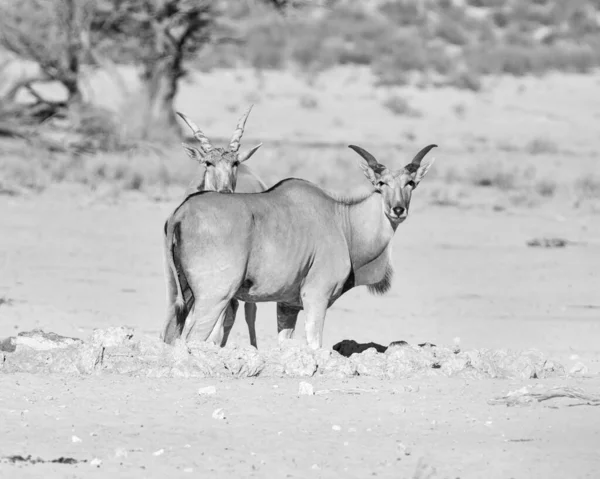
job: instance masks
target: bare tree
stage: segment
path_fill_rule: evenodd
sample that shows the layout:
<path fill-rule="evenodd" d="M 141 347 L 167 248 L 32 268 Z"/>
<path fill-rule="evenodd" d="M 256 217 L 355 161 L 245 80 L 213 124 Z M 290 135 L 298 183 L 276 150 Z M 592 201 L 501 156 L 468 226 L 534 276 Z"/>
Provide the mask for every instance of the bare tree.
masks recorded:
<path fill-rule="evenodd" d="M 161 127 L 179 132 L 173 105 L 180 79 L 186 74 L 185 63 L 192 58 L 209 43 L 218 43 L 226 41 L 243 41 L 236 37 L 232 27 L 226 23 L 228 6 L 227 1 L 207 0 L 100 0 L 100 5 L 94 23 L 94 30 L 110 40 L 114 53 L 141 66 L 141 75 L 146 97 L 145 125 L 149 128 Z M 256 0 L 261 3 L 273 6 L 277 10 L 282 11 L 291 5 L 290 0 Z"/>
<path fill-rule="evenodd" d="M 81 103 L 83 99 L 80 81 L 82 64 L 88 61 L 90 49 L 89 35 L 95 0 L 24 0 L 0 4 L 0 46 L 22 59 L 34 62 L 39 68 L 36 74 L 19 79 L 3 96 L 3 109 L 15 111 L 27 116 L 43 119 L 62 111 L 71 105 Z M 66 91 L 66 100 L 60 101 L 47 99 L 36 89 L 36 85 L 44 82 L 57 82 L 63 85 Z M 27 105 L 16 105 L 15 98 L 22 89 L 26 89 L 35 101 Z"/>

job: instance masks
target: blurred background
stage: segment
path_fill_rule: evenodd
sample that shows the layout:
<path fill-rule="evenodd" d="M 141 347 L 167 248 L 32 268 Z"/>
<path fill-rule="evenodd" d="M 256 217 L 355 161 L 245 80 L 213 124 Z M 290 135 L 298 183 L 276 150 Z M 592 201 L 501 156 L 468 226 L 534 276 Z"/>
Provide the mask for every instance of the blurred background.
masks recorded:
<path fill-rule="evenodd" d="M 598 209 L 600 174 L 595 163 L 600 139 L 597 126 L 600 118 L 600 0 L 399 0 L 393 1 L 295 0 L 0 0 L 0 189 L 5 192 L 39 191 L 58 183 L 78 183 L 116 195 L 134 189 L 161 200 L 181 193 L 195 167 L 178 143 L 187 132 L 174 114 L 177 109 L 191 117 L 214 142 L 227 141 L 245 107 L 255 104 L 242 143 L 248 147 L 258 140 L 266 144 L 250 163 L 269 185 L 286 176 L 301 176 L 340 191 L 364 184 L 347 143 L 358 143 L 370 149 L 383 163 L 404 164 L 425 144 L 437 142 L 439 161 L 431 175 L 436 183 L 426 193 L 434 203 L 449 205 L 483 202 L 497 208 L 532 206 L 559 199 L 561 205 Z"/>

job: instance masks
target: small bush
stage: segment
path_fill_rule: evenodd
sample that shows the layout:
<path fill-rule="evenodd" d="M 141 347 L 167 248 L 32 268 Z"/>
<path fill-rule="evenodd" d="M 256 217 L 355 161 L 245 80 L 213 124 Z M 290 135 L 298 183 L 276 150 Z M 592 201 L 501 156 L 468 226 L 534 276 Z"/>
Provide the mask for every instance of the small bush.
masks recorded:
<path fill-rule="evenodd" d="M 511 190 L 516 188 L 517 182 L 517 174 L 514 169 L 506 167 L 499 163 L 487 163 L 481 162 L 477 165 L 472 167 L 467 170 L 467 177 L 470 183 L 477 186 L 486 187 L 495 187 L 504 190 Z"/>
<path fill-rule="evenodd" d="M 587 198 L 592 198 L 596 199 L 600 198 L 600 176 L 592 174 L 588 174 L 577 179 L 575 183 L 575 189 L 582 197 Z"/>
<path fill-rule="evenodd" d="M 383 102 L 383 106 L 390 111 L 395 115 L 400 116 L 407 116 L 415 118 L 423 116 L 418 110 L 414 109 L 406 99 L 398 95 L 391 95 Z"/>
<path fill-rule="evenodd" d="M 559 152 L 559 149 L 555 142 L 549 139 L 545 138 L 537 138 L 530 141 L 526 146 L 526 151 L 530 154 L 534 155 L 551 154 L 555 154 Z"/>
<path fill-rule="evenodd" d="M 554 196 L 557 188 L 557 184 L 554 180 L 548 179 L 543 179 L 538 181 L 535 185 L 535 189 L 537 193 L 541 196 L 546 197 L 550 197 Z"/>
<path fill-rule="evenodd" d="M 318 102 L 317 98 L 312 95 L 305 94 L 300 96 L 299 102 L 300 106 L 304 109 L 314 109 L 318 108 Z"/>

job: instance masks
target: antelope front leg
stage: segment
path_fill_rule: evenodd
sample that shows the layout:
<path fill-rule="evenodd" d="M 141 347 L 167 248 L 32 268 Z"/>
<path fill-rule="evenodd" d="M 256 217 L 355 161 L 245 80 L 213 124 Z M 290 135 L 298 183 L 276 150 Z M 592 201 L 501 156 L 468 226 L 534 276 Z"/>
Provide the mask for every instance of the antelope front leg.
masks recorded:
<path fill-rule="evenodd" d="M 305 332 L 308 345 L 313 349 L 318 349 L 322 347 L 322 341 L 325 317 L 328 304 L 328 299 L 321 294 L 315 293 L 303 292 L 302 295 L 303 306 L 306 313 Z"/>
<path fill-rule="evenodd" d="M 278 338 L 278 342 L 280 343 L 288 339 L 292 339 L 300 309 L 289 306 L 282 303 L 277 303 L 277 316 Z"/>

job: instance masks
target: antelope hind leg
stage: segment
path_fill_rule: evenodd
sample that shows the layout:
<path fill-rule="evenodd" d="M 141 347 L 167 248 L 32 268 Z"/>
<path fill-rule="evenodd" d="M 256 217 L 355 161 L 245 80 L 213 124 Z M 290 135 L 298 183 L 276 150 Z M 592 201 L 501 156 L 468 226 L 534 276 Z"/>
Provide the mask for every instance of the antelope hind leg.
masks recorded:
<path fill-rule="evenodd" d="M 232 299 L 227 307 L 225 315 L 224 324 L 224 329 L 223 338 L 221 342 L 221 347 L 225 347 L 231 330 L 234 324 L 237 312 L 239 305 L 239 301 Z"/>
<path fill-rule="evenodd" d="M 256 303 L 250 303 L 246 302 L 244 305 L 245 317 L 248 328 L 250 340 L 250 344 L 256 348 L 257 348 L 257 341 L 255 325 L 256 320 L 257 308 Z"/>
<path fill-rule="evenodd" d="M 281 343 L 288 339 L 292 339 L 296 327 L 297 319 L 300 309 L 296 307 L 292 307 L 282 303 L 277 303 L 277 318 L 278 338 L 278 342 Z"/>

